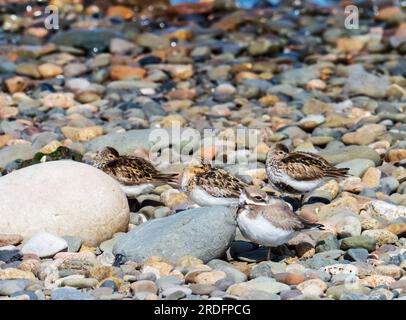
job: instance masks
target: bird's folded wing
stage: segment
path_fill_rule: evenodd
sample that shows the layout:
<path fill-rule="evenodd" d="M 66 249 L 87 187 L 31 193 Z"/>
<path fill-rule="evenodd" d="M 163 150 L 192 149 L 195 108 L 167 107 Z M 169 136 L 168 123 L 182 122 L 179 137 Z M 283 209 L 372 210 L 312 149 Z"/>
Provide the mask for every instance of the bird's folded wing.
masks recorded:
<path fill-rule="evenodd" d="M 197 184 L 209 194 L 215 197 L 229 197 L 238 198 L 243 190 L 248 185 L 243 182 L 225 171 L 220 169 L 214 169 L 213 169 L 197 177 Z"/>
<path fill-rule="evenodd" d="M 315 155 L 305 153 L 301 153 L 300 152 L 290 154 L 281 160 L 282 162 L 291 177 L 297 180 L 311 180 L 320 179 L 326 176 L 326 171 L 330 166 L 327 161 Z"/>
<path fill-rule="evenodd" d="M 108 174 L 112 176 L 120 182 L 126 185 L 135 185 L 145 183 L 152 183 L 156 181 L 160 173 L 155 169 L 151 163 L 144 159 L 136 157 L 120 158 L 112 161 L 105 166 L 104 171 Z"/>
<path fill-rule="evenodd" d="M 281 203 L 274 203 L 268 206 L 264 206 L 261 212 L 260 212 L 262 216 L 276 227 L 287 231 L 296 230 L 300 230 L 305 227 L 303 223 L 299 217 L 291 211 L 290 207 L 285 203 L 279 202 Z"/>

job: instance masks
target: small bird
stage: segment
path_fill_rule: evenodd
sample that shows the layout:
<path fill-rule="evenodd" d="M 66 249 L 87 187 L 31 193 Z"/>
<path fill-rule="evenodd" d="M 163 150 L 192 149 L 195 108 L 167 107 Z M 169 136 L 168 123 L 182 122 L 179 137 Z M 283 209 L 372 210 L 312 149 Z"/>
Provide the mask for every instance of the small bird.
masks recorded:
<path fill-rule="evenodd" d="M 176 186 L 179 185 L 178 174 L 169 174 L 163 173 L 157 170 L 152 163 L 147 160 L 140 157 L 132 156 L 120 156 L 117 150 L 111 147 L 106 147 L 96 155 L 94 165 L 118 181 L 122 189 L 129 198 L 133 198 L 143 193 L 149 192 L 159 185 L 167 184 Z"/>
<path fill-rule="evenodd" d="M 328 163 L 325 159 L 318 155 L 306 152 L 289 152 L 289 148 L 279 142 L 270 147 L 266 159 L 266 170 L 269 181 L 276 190 L 292 194 L 304 194 L 314 190 L 322 185 L 330 178 L 338 179 L 347 176 L 348 168 L 337 168 Z"/>
<path fill-rule="evenodd" d="M 272 198 L 264 191 L 250 185 L 244 189 L 239 199 L 239 206 L 237 212 L 237 222 L 243 236 L 252 242 L 268 247 L 278 247 L 284 244 L 296 235 L 299 231 L 307 229 L 322 229 L 323 225 L 308 222 L 293 212 L 290 204 L 280 199 Z M 270 248 L 269 248 L 267 260 L 270 260 Z"/>
<path fill-rule="evenodd" d="M 195 165 L 191 165 L 186 167 L 182 175 L 181 184 L 181 190 L 189 195 L 190 199 L 200 206 L 211 206 L 216 205 L 237 206 L 239 201 L 239 197 L 243 189 L 248 185 L 242 181 L 228 173 L 227 171 L 214 167 L 210 164 L 206 163 L 202 163 Z"/>

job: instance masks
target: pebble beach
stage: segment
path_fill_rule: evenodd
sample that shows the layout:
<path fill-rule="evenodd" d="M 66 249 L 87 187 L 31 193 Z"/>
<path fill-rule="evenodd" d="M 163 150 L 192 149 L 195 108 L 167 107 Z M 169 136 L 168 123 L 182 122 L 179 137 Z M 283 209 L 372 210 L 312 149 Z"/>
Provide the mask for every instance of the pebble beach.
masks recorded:
<path fill-rule="evenodd" d="M 156 0 L 147 2 L 135 0 L 110 1 L 62 0 L 36 2 L 0 1 L 0 300 L 406 300 L 406 8 L 395 1 L 320 1 L 246 1 L 220 0 L 193 2 Z M 193 157 L 200 157 L 244 181 L 289 202 L 297 215 L 309 221 L 323 224 L 324 230 L 304 230 L 288 241 L 284 252 L 274 251 L 267 261 L 268 249 L 246 240 L 237 227 L 234 207 L 218 206 L 197 207 L 181 189 L 162 184 L 151 191 L 129 199 L 115 180 L 92 165 L 95 155 L 107 145 L 124 154 L 148 158 L 162 173 L 181 173 Z M 300 199 L 272 190 L 265 169 L 266 155 L 271 145 L 279 141 L 294 150 L 316 153 L 338 168 L 349 168 L 347 177 L 330 181 Z M 359 20 L 357 28 L 349 27 L 345 7 L 356 5 Z M 58 21 L 49 19 L 48 5 L 58 12 Z M 47 23 L 57 23 L 58 29 L 46 28 Z"/>

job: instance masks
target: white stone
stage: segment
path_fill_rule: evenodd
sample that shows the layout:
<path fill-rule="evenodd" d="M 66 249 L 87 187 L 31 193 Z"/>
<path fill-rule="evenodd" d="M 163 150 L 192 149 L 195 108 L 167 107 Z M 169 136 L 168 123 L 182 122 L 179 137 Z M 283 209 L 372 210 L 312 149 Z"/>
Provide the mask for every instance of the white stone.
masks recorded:
<path fill-rule="evenodd" d="M 39 164 L 18 170 L 0 178 L 0 233 L 9 234 L 21 234 L 26 240 L 42 230 L 60 236 L 77 236 L 84 240 L 84 244 L 90 246 L 96 246 L 103 241 L 112 238 L 114 233 L 127 230 L 129 219 L 129 210 L 127 198 L 116 181 L 101 171 L 91 166 L 81 163 L 68 160 L 63 160 Z"/>
<path fill-rule="evenodd" d="M 373 200 L 368 202 L 361 208 L 361 212 L 364 211 L 373 217 L 379 217 L 384 219 L 389 222 L 395 220 L 399 218 L 406 218 L 406 206 L 395 205 L 381 200 Z"/>
<path fill-rule="evenodd" d="M 320 270 L 328 273 L 332 275 L 345 274 L 350 274 L 357 275 L 359 270 L 358 271 L 358 267 L 355 266 L 350 264 L 342 264 L 338 263 L 334 265 L 331 265 L 320 268 Z"/>
<path fill-rule="evenodd" d="M 57 253 L 67 248 L 68 246 L 67 242 L 62 238 L 56 236 L 52 234 L 45 232 L 40 232 L 27 241 L 27 243 L 23 246 L 21 250 L 23 254 L 34 254 L 41 258 L 44 257 L 52 257 Z"/>
<path fill-rule="evenodd" d="M 356 236 L 359 236 L 361 233 L 361 223 L 359 219 L 355 217 L 351 216 L 346 216 L 340 221 L 335 225 L 335 229 L 338 236 L 341 238 Z"/>
<path fill-rule="evenodd" d="M 65 86 L 68 90 L 75 92 L 78 92 L 86 89 L 90 86 L 90 82 L 87 79 L 83 78 L 73 78 L 75 79 L 70 79 L 66 81 Z"/>

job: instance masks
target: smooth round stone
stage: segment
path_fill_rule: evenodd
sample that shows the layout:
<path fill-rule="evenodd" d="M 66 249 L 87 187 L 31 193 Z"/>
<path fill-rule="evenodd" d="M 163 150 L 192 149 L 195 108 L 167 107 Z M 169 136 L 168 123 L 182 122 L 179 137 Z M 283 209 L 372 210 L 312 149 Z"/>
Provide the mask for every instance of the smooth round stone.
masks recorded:
<path fill-rule="evenodd" d="M 369 295 L 370 297 L 377 296 L 381 296 L 383 295 L 386 299 L 387 300 L 392 300 L 394 296 L 394 293 L 391 291 L 387 289 L 383 288 L 376 288 L 372 290 Z"/>
<path fill-rule="evenodd" d="M 18 64 L 16 68 L 16 73 L 19 75 L 26 76 L 34 78 L 40 78 L 41 76 L 40 71 L 39 73 L 38 67 L 37 65 L 30 63 L 20 63 L 22 64 Z"/>
<path fill-rule="evenodd" d="M 101 253 L 100 251 L 95 253 L 99 254 L 96 259 L 103 265 L 106 266 L 112 266 L 116 260 L 116 257 L 110 252 L 105 252 Z"/>
<path fill-rule="evenodd" d="M 134 275 L 124 275 L 123 278 L 124 281 L 129 282 L 134 282 L 138 280 L 138 277 Z"/>
<path fill-rule="evenodd" d="M 315 248 L 316 250 L 316 252 L 322 252 L 339 249 L 339 243 L 335 235 L 331 233 L 326 233 L 319 238 Z"/>
<path fill-rule="evenodd" d="M 350 293 L 343 293 L 340 298 L 340 300 L 368 300 L 369 297 L 366 295 Z"/>
<path fill-rule="evenodd" d="M 120 38 L 112 38 L 109 44 L 109 50 L 111 53 L 118 54 L 122 55 L 127 53 L 130 52 L 136 48 L 135 44 L 133 44 L 133 43 Z M 142 65 L 140 61 L 139 60 L 140 65 Z M 158 64 L 160 62 L 160 58 L 159 60 Z"/>
<path fill-rule="evenodd" d="M 290 272 L 284 272 L 282 273 L 277 273 L 273 276 L 276 281 L 284 283 L 288 285 L 297 285 L 305 281 L 305 277 L 303 274 Z"/>
<path fill-rule="evenodd" d="M 226 273 L 228 279 L 231 279 L 235 283 L 243 282 L 247 280 L 247 276 L 245 274 L 238 270 L 229 263 L 225 261 L 216 259 L 214 259 L 206 264 L 214 270 L 218 270 L 222 271 Z"/>
<path fill-rule="evenodd" d="M 335 165 L 356 159 L 368 159 L 374 162 L 375 165 L 379 165 L 381 162 L 381 157 L 376 151 L 371 148 L 367 146 L 356 146 L 352 145 L 354 146 L 350 146 L 339 148 L 327 148 L 321 151 L 319 154 L 332 164 Z"/>
<path fill-rule="evenodd" d="M 35 153 L 35 152 L 31 145 L 27 144 L 17 144 L 15 145 L 11 145 L 0 149 L 0 168 L 4 168 L 11 162 L 18 159 L 25 160 L 32 159 Z M 8 232 L 3 231 L 0 225 L 0 233 L 13 233 L 12 231 L 8 230 Z M 1 182 L 5 177 L 1 177 L 0 182 L 0 191 L 1 189 Z M 3 130 L 7 135 L 7 130 Z M 22 232 L 21 234 L 23 237 L 24 235 Z M 5 195 L 9 195 L 6 192 Z M 1 125 L 0 128 L 1 131 Z"/>
<path fill-rule="evenodd" d="M 345 258 L 351 261 L 362 262 L 366 262 L 369 254 L 367 250 L 362 248 L 352 248 L 354 249 L 349 249 L 345 254 Z"/>
<path fill-rule="evenodd" d="M 93 300 L 95 299 L 91 294 L 85 293 L 73 288 L 58 288 L 51 291 L 51 299 L 54 300 Z"/>
<path fill-rule="evenodd" d="M 218 280 L 225 279 L 227 275 L 226 274 L 225 272 L 221 271 L 214 270 L 212 271 L 202 272 L 196 275 L 194 282 L 200 284 L 205 284 L 212 285 L 218 281 Z"/>
<path fill-rule="evenodd" d="M 200 266 L 203 264 L 203 261 L 193 256 L 182 256 L 176 263 L 176 265 L 182 267 L 182 268 L 191 269 L 195 267 Z"/>
<path fill-rule="evenodd" d="M 180 299 L 182 300 L 205 300 L 205 299 L 198 295 L 197 295 L 192 294 L 188 296 L 186 297 Z M 169 300 L 168 298 L 167 300 Z"/>
<path fill-rule="evenodd" d="M 365 218 L 361 220 L 361 225 L 363 230 L 378 229 L 382 228 L 381 227 L 381 223 L 377 220 L 372 218 Z"/>
<path fill-rule="evenodd" d="M 385 229 L 391 232 L 399 237 L 406 235 L 406 223 L 394 223 L 385 227 Z"/>
<path fill-rule="evenodd" d="M 386 286 L 387 287 L 391 285 L 395 282 L 395 279 L 391 276 L 381 275 L 377 274 L 373 274 L 362 279 L 362 284 L 368 287 L 374 288 L 382 286 Z"/>
<path fill-rule="evenodd" d="M 310 115 L 306 117 L 305 117 L 300 120 L 299 124 L 301 128 L 306 130 L 309 129 L 313 129 L 324 122 L 325 121 L 325 117 L 322 115 Z"/>
<path fill-rule="evenodd" d="M 168 75 L 164 72 L 160 70 L 150 70 L 150 72 L 148 74 L 148 78 L 150 81 L 157 82 L 164 82 L 168 80 Z"/>
<path fill-rule="evenodd" d="M 121 254 L 130 260 L 141 263 L 152 256 L 161 256 L 175 264 L 180 258 L 186 255 L 193 255 L 205 262 L 212 260 L 224 254 L 235 235 L 236 225 L 234 214 L 236 210 L 222 206 L 212 206 L 210 207 L 204 207 L 183 211 L 165 218 L 155 219 L 151 220 L 132 230 L 124 236 L 119 239 L 113 249 L 113 253 L 117 254 Z M 215 233 L 217 237 L 211 237 Z"/>
<path fill-rule="evenodd" d="M 173 292 L 166 296 L 165 300 L 178 300 L 186 297 L 187 296 L 183 290 L 177 290 Z"/>
<path fill-rule="evenodd" d="M 250 278 L 267 277 L 272 277 L 273 274 L 278 273 L 285 272 L 286 270 L 286 265 L 282 263 L 280 263 L 269 261 L 265 261 L 267 262 L 262 262 L 253 267 L 251 271 Z"/>
<path fill-rule="evenodd" d="M 86 30 L 87 29 L 79 30 L 70 30 L 58 33 L 51 38 L 50 41 L 56 44 L 61 46 L 76 47 L 85 49 L 91 52 L 102 52 L 109 47 L 110 41 L 115 38 L 121 38 L 125 37 L 119 32 L 114 30 L 105 29 L 98 29 Z M 90 38 L 93 41 L 89 41 Z"/>
<path fill-rule="evenodd" d="M 328 201 L 320 201 L 319 199 L 319 202 L 327 203 L 327 204 L 331 202 L 334 198 L 335 199 L 339 192 L 339 187 L 338 183 L 334 180 L 331 180 L 321 187 L 315 190 L 308 196 L 309 200 L 312 198 L 326 199 Z"/>
<path fill-rule="evenodd" d="M 327 272 L 322 270 L 323 269 L 313 270 L 315 269 L 310 269 L 304 268 L 306 269 L 300 270 L 298 272 L 303 274 L 307 280 L 308 279 L 318 278 L 326 282 L 330 281 L 331 277 L 330 273 Z"/>
<path fill-rule="evenodd" d="M 297 256 L 302 257 L 308 257 L 313 256 L 315 252 L 314 245 L 308 242 L 303 242 L 296 244 L 294 247 L 295 253 L 296 251 Z"/>
<path fill-rule="evenodd" d="M 64 76 L 67 77 L 76 77 L 81 75 L 87 72 L 88 71 L 88 67 L 84 64 L 82 63 L 78 63 L 72 62 L 74 63 L 70 63 L 64 66 Z"/>
<path fill-rule="evenodd" d="M 302 292 L 304 296 L 321 296 L 327 288 L 327 284 L 323 281 L 319 279 L 311 279 L 303 282 L 297 285 L 296 288 Z"/>
<path fill-rule="evenodd" d="M 336 260 L 328 258 L 324 258 L 319 256 L 315 256 L 311 258 L 306 260 L 303 264 L 308 268 L 317 270 L 324 267 L 336 264 L 337 262 Z"/>
<path fill-rule="evenodd" d="M 290 287 L 287 285 L 276 281 L 268 277 L 259 277 L 249 281 L 233 285 L 227 289 L 227 293 L 229 294 L 238 296 L 242 298 L 253 298 L 252 293 L 256 293 L 261 292 L 272 295 L 273 294 L 277 294 L 283 291 L 290 290 Z"/>
<path fill-rule="evenodd" d="M 217 297 L 221 298 L 225 296 L 226 294 L 226 292 L 224 291 L 219 290 L 215 290 L 210 293 L 210 297 Z"/>
<path fill-rule="evenodd" d="M 9 263 L 8 263 L 3 266 L 4 269 L 11 268 L 18 268 L 20 266 L 21 262 L 22 261 L 14 261 Z"/>
<path fill-rule="evenodd" d="M 162 59 L 161 58 L 157 56 L 149 55 L 150 56 L 146 56 L 139 60 L 138 63 L 143 67 L 150 64 L 157 64 L 161 63 Z"/>
<path fill-rule="evenodd" d="M 26 295 L 28 296 L 30 300 L 38 300 L 38 297 L 34 292 L 26 290 L 21 290 L 23 291 L 18 291 L 12 294 L 11 297 L 17 297 L 19 296 Z"/>
<path fill-rule="evenodd" d="M 349 267 L 350 268 L 345 268 L 345 266 L 342 270 L 341 267 L 340 267 L 336 269 L 328 270 L 332 273 L 331 276 L 330 282 L 333 284 L 338 284 L 355 282 L 357 281 L 357 277 L 358 269 L 353 269 L 354 266 L 350 265 L 345 265 Z M 349 272 L 354 270 L 356 270 L 356 272 L 352 273 Z"/>
<path fill-rule="evenodd" d="M 100 250 L 104 252 L 107 252 L 112 253 L 112 250 L 114 245 L 120 236 L 124 235 L 122 234 L 120 235 L 115 235 L 113 239 L 110 239 L 103 242 L 99 245 Z"/>
<path fill-rule="evenodd" d="M 0 247 L 0 262 L 8 263 L 16 261 L 20 259 L 23 255 L 20 250 L 14 249 L 12 249 L 8 250 L 3 248 L 5 247 Z"/>
<path fill-rule="evenodd" d="M 86 246 L 95 246 L 105 240 L 112 238 L 113 234 L 127 229 L 129 218 L 129 212 L 127 199 L 117 182 L 101 171 L 83 163 L 65 160 L 60 160 L 34 165 L 17 171 L 0 178 L 0 218 L 3 222 L 0 226 L 0 233 L 17 233 L 28 239 L 41 230 L 45 230 L 50 233 L 62 236 L 66 235 L 80 237 Z M 96 185 L 97 193 L 93 192 Z M 33 207 L 32 203 L 37 203 Z M 18 216 L 14 212 L 19 212 Z"/>
<path fill-rule="evenodd" d="M 219 289 L 223 291 L 227 290 L 230 286 L 234 284 L 233 280 L 226 278 L 225 279 L 221 279 L 215 282 L 214 285 Z"/>
<path fill-rule="evenodd" d="M 172 211 L 170 208 L 166 207 L 160 207 L 160 208 L 155 209 L 153 214 L 154 218 L 162 218 L 170 215 Z"/>
<path fill-rule="evenodd" d="M 184 297 L 185 296 L 192 294 L 193 290 L 190 288 L 179 286 L 173 286 L 162 291 L 162 295 L 163 297 L 167 297 L 172 295 L 177 292 L 182 292 Z"/>
<path fill-rule="evenodd" d="M 100 284 L 100 288 L 108 288 L 112 289 L 113 292 L 118 290 L 117 284 L 112 280 L 106 280 L 104 281 Z"/>
<path fill-rule="evenodd" d="M 143 273 L 139 275 L 138 279 L 141 280 L 146 280 L 151 281 L 153 282 L 157 280 L 157 275 L 155 273 L 151 272 L 143 272 Z"/>
<path fill-rule="evenodd" d="M 113 294 L 113 289 L 108 287 L 99 287 L 89 292 L 96 298 L 99 299 L 106 299 L 104 298 Z"/>
<path fill-rule="evenodd" d="M 210 68 L 207 73 L 210 80 L 227 80 L 230 74 L 230 71 L 231 67 L 227 65 L 221 65 L 219 66 Z"/>
<path fill-rule="evenodd" d="M 332 275 L 344 274 L 349 275 L 357 275 L 358 273 L 358 267 L 354 265 L 350 264 L 344 264 L 344 262 L 342 263 L 336 263 L 336 264 L 323 267 L 321 270 L 326 272 Z"/>
<path fill-rule="evenodd" d="M 145 298 L 150 297 L 148 296 L 154 295 L 154 294 L 148 291 L 141 291 L 143 292 L 138 292 L 134 294 L 134 298 L 132 299 L 137 300 L 145 300 Z"/>
<path fill-rule="evenodd" d="M 289 300 L 294 299 L 302 295 L 302 292 L 300 290 L 294 289 L 292 290 L 288 290 L 280 293 L 281 300 Z"/>
<path fill-rule="evenodd" d="M 376 229 L 374 230 L 367 230 L 363 231 L 362 235 L 365 236 L 370 237 L 376 240 L 378 245 L 388 244 L 390 243 L 394 243 L 399 239 L 396 235 L 389 231 L 384 229 Z"/>
<path fill-rule="evenodd" d="M 42 132 L 36 135 L 35 136 L 32 146 L 35 150 L 41 149 L 42 148 L 51 142 L 55 140 L 58 140 L 58 135 L 52 132 Z"/>
<path fill-rule="evenodd" d="M 22 254 L 34 254 L 41 258 L 54 256 L 55 254 L 68 248 L 68 243 L 62 238 L 46 232 L 40 232 L 28 240 L 23 246 L 21 250 Z"/>
<path fill-rule="evenodd" d="M 388 297 L 384 294 L 378 291 L 372 291 L 369 293 L 368 300 L 388 300 Z"/>
<path fill-rule="evenodd" d="M 29 286 L 32 282 L 31 280 L 23 279 L 19 279 L 17 280 L 0 280 L 0 296 L 9 296 L 17 292 L 23 291 L 25 288 Z"/>
<path fill-rule="evenodd" d="M 360 195 L 365 197 L 372 198 L 372 199 L 376 198 L 376 191 L 375 189 L 371 189 L 367 188 L 368 189 L 363 189 L 360 193 Z"/>
<path fill-rule="evenodd" d="M 68 236 L 63 236 L 62 238 L 67 242 L 68 246 L 68 252 L 77 252 L 79 251 L 81 246 L 82 246 L 83 241 L 80 237 Z"/>
<path fill-rule="evenodd" d="M 335 228 L 337 235 L 339 238 L 343 238 L 355 236 L 359 236 L 361 233 L 361 223 L 359 219 L 359 218 L 351 216 L 347 216 L 345 217 L 344 217 L 339 221 L 335 224 Z"/>
<path fill-rule="evenodd" d="M 19 235 L 15 234 L 0 234 L 0 247 L 11 245 L 16 245 L 20 244 L 23 240 L 23 237 Z"/>
<path fill-rule="evenodd" d="M 135 225 L 139 225 L 147 221 L 147 217 L 146 219 L 145 215 L 133 212 L 130 212 L 130 219 L 129 223 Z M 132 208 L 131 210 L 133 210 Z M 138 211 L 137 209 L 136 211 Z"/>
<path fill-rule="evenodd" d="M 369 251 L 369 252 L 375 250 L 376 246 L 376 240 L 370 237 L 369 237 L 362 235 L 361 236 L 357 236 L 351 237 L 346 238 L 341 241 L 340 248 L 343 250 L 345 250 L 353 248 L 363 248 Z"/>
<path fill-rule="evenodd" d="M 217 290 L 216 286 L 212 286 L 203 284 L 189 284 L 189 287 L 193 293 L 193 294 L 200 295 L 210 295 L 213 291 Z"/>
<path fill-rule="evenodd" d="M 159 289 L 161 290 L 165 290 L 172 287 L 179 286 L 184 282 L 176 276 L 169 275 L 171 276 L 163 276 L 156 280 L 156 284 Z"/>
<path fill-rule="evenodd" d="M 337 168 L 349 168 L 348 174 L 354 176 L 360 177 L 366 172 L 368 168 L 374 167 L 375 165 L 373 161 L 368 159 L 363 159 L 357 158 L 359 159 L 354 159 L 347 161 L 342 162 L 336 165 Z"/>
<path fill-rule="evenodd" d="M 134 293 L 145 292 L 145 291 L 153 293 L 156 294 L 158 289 L 153 281 L 145 280 L 140 280 L 131 284 L 131 289 L 132 289 Z"/>
<path fill-rule="evenodd" d="M 65 286 L 77 288 L 81 289 L 84 288 L 95 288 L 98 283 L 97 279 L 91 278 L 67 278 L 62 280 L 62 285 Z"/>
<path fill-rule="evenodd" d="M 327 297 L 331 297 L 334 299 L 339 300 L 343 294 L 349 294 L 366 295 L 369 293 L 370 289 L 361 285 L 348 285 L 342 284 L 344 285 L 338 285 L 329 287 L 326 292 Z"/>
<path fill-rule="evenodd" d="M 345 252 L 342 250 L 335 249 L 333 250 L 326 251 L 319 253 L 318 253 L 313 257 L 319 257 L 325 259 L 332 259 L 336 260 L 342 256 Z"/>
<path fill-rule="evenodd" d="M 221 95 L 225 96 L 224 95 L 230 96 L 236 93 L 236 88 L 232 85 L 228 83 L 224 83 L 217 86 L 215 90 L 215 94 Z"/>
<path fill-rule="evenodd" d="M 329 136 L 313 136 L 309 138 L 309 140 L 313 145 L 318 146 L 323 146 L 329 143 L 330 142 L 334 141 L 334 138 Z"/>

